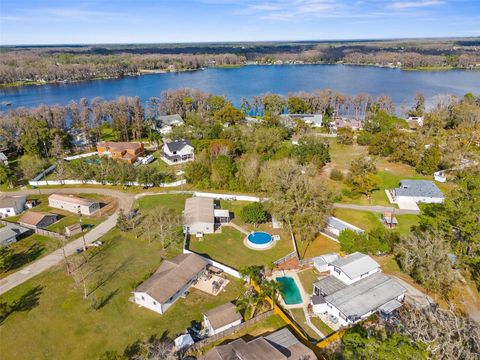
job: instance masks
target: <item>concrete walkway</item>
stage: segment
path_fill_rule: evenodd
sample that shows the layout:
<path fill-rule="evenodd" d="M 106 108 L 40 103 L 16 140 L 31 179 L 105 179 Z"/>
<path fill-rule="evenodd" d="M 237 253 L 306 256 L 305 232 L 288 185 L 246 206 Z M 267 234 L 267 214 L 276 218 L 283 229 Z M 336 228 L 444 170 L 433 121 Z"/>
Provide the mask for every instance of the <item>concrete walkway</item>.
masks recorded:
<path fill-rule="evenodd" d="M 239 231 L 248 236 L 250 233 L 242 227 L 230 221 L 229 223 L 222 224 L 222 226 L 230 226 L 234 228 Z"/>
<path fill-rule="evenodd" d="M 324 334 L 311 322 L 310 315 L 305 307 L 304 306 L 303 310 L 307 325 L 322 339 L 326 337 L 326 335 Z"/>
<path fill-rule="evenodd" d="M 419 214 L 420 212 L 419 210 L 407 209 L 399 209 L 392 206 L 367 205 L 361 205 L 342 203 L 334 203 L 333 206 L 335 208 L 340 208 L 356 210 L 373 212 L 377 213 L 390 212 L 394 209 L 395 214 L 399 215 L 404 214 Z"/>

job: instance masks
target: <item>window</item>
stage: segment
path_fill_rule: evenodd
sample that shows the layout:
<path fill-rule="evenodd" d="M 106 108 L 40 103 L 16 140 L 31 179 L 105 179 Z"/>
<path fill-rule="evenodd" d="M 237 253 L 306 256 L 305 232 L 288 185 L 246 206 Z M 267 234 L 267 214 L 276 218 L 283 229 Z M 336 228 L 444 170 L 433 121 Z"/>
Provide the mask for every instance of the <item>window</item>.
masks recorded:
<path fill-rule="evenodd" d="M 141 299 L 144 300 L 145 300 L 144 296 L 141 296 Z"/>
<path fill-rule="evenodd" d="M 157 305 L 156 301 L 153 301 L 153 305 L 157 306 L 155 305 Z"/>
<path fill-rule="evenodd" d="M 341 271 L 337 268 L 334 268 L 334 271 L 339 275 L 341 275 Z"/>

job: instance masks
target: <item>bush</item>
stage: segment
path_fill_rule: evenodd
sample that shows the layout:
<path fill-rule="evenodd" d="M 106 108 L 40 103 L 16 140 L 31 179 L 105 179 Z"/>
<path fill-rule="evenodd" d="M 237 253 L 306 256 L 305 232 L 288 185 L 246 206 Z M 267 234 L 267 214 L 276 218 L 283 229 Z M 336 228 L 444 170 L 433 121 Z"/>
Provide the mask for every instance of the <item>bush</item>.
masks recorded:
<path fill-rule="evenodd" d="M 257 224 L 266 222 L 268 219 L 268 214 L 263 207 L 262 203 L 258 202 L 252 202 L 242 208 L 240 215 L 241 218 L 244 222 Z"/>
<path fill-rule="evenodd" d="M 349 145 L 353 144 L 353 140 L 354 138 L 352 129 L 348 128 L 339 128 L 337 132 L 337 142 L 344 145 Z"/>
<path fill-rule="evenodd" d="M 341 250 L 348 253 L 352 253 L 357 251 L 368 254 L 388 253 L 392 251 L 393 245 L 399 241 L 399 238 L 397 234 L 382 227 L 379 227 L 367 233 L 359 233 L 352 230 L 343 230 L 339 236 L 339 241 L 341 246 Z"/>
<path fill-rule="evenodd" d="M 372 135 L 372 134 L 366 131 L 360 131 L 357 136 L 357 144 L 362 146 L 369 145 L 371 141 Z"/>
<path fill-rule="evenodd" d="M 344 177 L 342 171 L 339 170 L 335 168 L 331 171 L 330 175 L 330 179 L 334 180 L 335 181 L 342 181 Z"/>

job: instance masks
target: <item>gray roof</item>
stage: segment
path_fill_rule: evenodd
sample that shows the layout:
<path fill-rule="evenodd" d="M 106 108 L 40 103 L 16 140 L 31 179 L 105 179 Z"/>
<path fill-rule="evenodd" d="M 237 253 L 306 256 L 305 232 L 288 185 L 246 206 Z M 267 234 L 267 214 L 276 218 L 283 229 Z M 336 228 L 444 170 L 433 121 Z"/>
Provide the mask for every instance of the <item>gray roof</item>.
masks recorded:
<path fill-rule="evenodd" d="M 326 303 L 325 298 L 321 295 L 312 295 L 311 300 L 311 301 L 313 305 L 322 304 Z"/>
<path fill-rule="evenodd" d="M 325 296 L 327 296 L 341 290 L 347 286 L 346 284 L 334 276 L 330 275 L 314 283 L 314 287 L 318 288 L 319 289 L 321 294 Z"/>
<path fill-rule="evenodd" d="M 193 147 L 189 140 L 175 140 L 174 141 L 168 142 L 165 144 L 169 150 L 169 151 L 173 153 L 174 152 L 179 151 L 188 145 Z"/>
<path fill-rule="evenodd" d="M 395 196 L 423 197 L 444 198 L 443 193 L 439 189 L 433 182 L 426 180 L 401 180 L 399 188 L 394 189 Z"/>
<path fill-rule="evenodd" d="M 0 152 L 0 161 L 7 161 L 8 159 L 6 155 L 2 152 Z"/>
<path fill-rule="evenodd" d="M 212 198 L 204 197 L 192 197 L 185 200 L 187 201 L 185 203 L 184 218 L 185 224 L 188 225 L 198 222 L 213 223 L 215 222 L 214 215 L 214 201 Z"/>
<path fill-rule="evenodd" d="M 325 300 L 337 308 L 346 316 L 355 319 L 364 315 L 372 311 L 376 311 L 380 307 L 395 299 L 406 292 L 406 289 L 397 281 L 391 277 L 381 273 L 376 273 L 326 297 Z"/>
<path fill-rule="evenodd" d="M 320 266 L 326 265 L 336 260 L 340 257 L 338 253 L 327 253 L 329 254 L 324 254 L 317 257 L 313 258 L 313 263 L 318 267 L 322 267 Z"/>
<path fill-rule="evenodd" d="M 379 310 L 386 314 L 389 314 L 395 310 L 401 307 L 403 305 L 398 300 L 394 299 L 386 303 L 379 308 Z"/>
<path fill-rule="evenodd" d="M 16 232 L 11 229 L 12 228 L 5 227 L 0 229 L 0 243 L 3 243 L 4 241 L 17 236 Z"/>
<path fill-rule="evenodd" d="M 155 120 L 161 123 L 163 126 L 170 125 L 177 122 L 184 123 L 184 121 L 180 115 L 179 114 L 176 114 L 172 115 L 165 115 L 157 116 Z"/>
<path fill-rule="evenodd" d="M 4 227 L 0 228 L 0 242 L 2 242 L 12 237 L 13 236 L 17 237 L 31 231 L 30 229 L 19 225 L 15 223 L 8 223 L 10 224 L 5 224 Z"/>
<path fill-rule="evenodd" d="M 135 292 L 144 292 L 160 303 L 164 303 L 177 293 L 192 279 L 205 269 L 208 263 L 203 258 L 196 254 L 190 253 L 188 254 L 181 254 L 169 260 L 164 260 L 154 275 L 138 286 L 135 290 Z"/>
<path fill-rule="evenodd" d="M 363 230 L 355 226 L 337 218 L 332 216 L 329 216 L 327 221 L 329 226 L 330 226 L 340 231 L 347 230 L 352 230 L 358 232 L 364 232 Z"/>
<path fill-rule="evenodd" d="M 24 196 L 13 196 L 5 195 L 1 197 L 0 198 L 0 208 L 6 208 L 17 207 L 17 204 L 20 202 L 24 202 L 26 201 L 26 197 Z"/>
<path fill-rule="evenodd" d="M 210 310 L 204 313 L 205 317 L 207 318 L 211 325 L 213 329 L 218 329 L 222 327 L 243 319 L 241 315 L 237 310 L 236 306 L 232 303 L 228 302 Z"/>
<path fill-rule="evenodd" d="M 264 337 L 267 341 L 271 343 L 272 345 L 289 359 L 295 360 L 300 359 L 305 359 L 314 360 L 316 357 L 312 351 L 304 345 L 285 327 L 284 328 Z"/>
<path fill-rule="evenodd" d="M 363 274 L 367 273 L 381 266 L 369 256 L 359 252 L 355 252 L 342 258 L 340 258 L 332 262 L 331 264 L 346 274 L 352 280 Z"/>

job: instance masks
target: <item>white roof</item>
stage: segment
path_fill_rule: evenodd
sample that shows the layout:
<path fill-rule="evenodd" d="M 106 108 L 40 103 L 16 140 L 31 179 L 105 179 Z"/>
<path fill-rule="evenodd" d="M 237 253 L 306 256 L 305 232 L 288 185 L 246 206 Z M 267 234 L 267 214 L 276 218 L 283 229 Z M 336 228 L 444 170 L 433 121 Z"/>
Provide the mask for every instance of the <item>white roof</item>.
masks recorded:
<path fill-rule="evenodd" d="M 223 209 L 215 209 L 214 212 L 214 216 L 217 217 L 227 217 L 227 219 L 230 215 L 229 210 Z"/>
<path fill-rule="evenodd" d="M 363 274 L 367 273 L 381 266 L 369 256 L 359 252 L 355 252 L 343 258 L 339 258 L 330 264 L 338 268 L 348 276 L 352 280 Z"/>
<path fill-rule="evenodd" d="M 194 344 L 194 342 L 190 334 L 185 334 L 181 335 L 175 339 L 174 338 L 175 348 L 178 350 L 188 347 Z"/>

